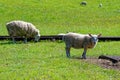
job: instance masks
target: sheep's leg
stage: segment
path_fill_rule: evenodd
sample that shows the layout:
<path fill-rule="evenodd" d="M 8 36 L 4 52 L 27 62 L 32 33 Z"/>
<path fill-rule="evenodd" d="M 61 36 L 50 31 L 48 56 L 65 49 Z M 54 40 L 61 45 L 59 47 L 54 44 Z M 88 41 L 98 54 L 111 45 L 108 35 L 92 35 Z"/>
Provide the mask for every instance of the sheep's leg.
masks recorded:
<path fill-rule="evenodd" d="M 70 57 L 70 48 L 68 47 L 64 48 L 66 49 L 66 56 L 69 57 Z"/>
<path fill-rule="evenodd" d="M 84 48 L 84 51 L 82 55 L 82 59 L 86 59 L 86 56 L 87 48 Z"/>
<path fill-rule="evenodd" d="M 14 43 L 16 43 L 16 41 L 14 37 L 12 37 L 13 44 Z"/>
<path fill-rule="evenodd" d="M 65 47 L 66 53 L 66 55 L 69 59 L 70 55 L 70 50 L 71 46 L 69 42 L 66 41 L 65 43 L 66 45 L 66 49 Z"/>
<path fill-rule="evenodd" d="M 24 41 L 24 43 L 27 43 L 27 38 L 25 36 Z"/>

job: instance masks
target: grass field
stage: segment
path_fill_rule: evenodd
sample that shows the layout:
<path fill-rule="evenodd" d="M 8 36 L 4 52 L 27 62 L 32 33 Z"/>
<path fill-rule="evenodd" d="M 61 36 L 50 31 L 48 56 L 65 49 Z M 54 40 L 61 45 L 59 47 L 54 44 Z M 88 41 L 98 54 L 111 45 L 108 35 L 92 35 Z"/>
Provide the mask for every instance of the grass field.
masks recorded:
<path fill-rule="evenodd" d="M 33 23 L 40 31 L 42 36 L 43 35 L 53 35 L 61 33 L 71 32 L 84 33 L 91 33 L 95 34 L 102 33 L 103 36 L 120 36 L 120 10 L 119 5 L 120 1 L 118 0 L 86 0 L 87 2 L 87 6 L 81 6 L 80 3 L 83 0 L 18 0 L 20 1 L 14 0 L 1 0 L 0 3 L 0 35 L 8 35 L 7 32 L 5 25 L 8 22 L 12 20 L 22 20 L 27 21 Z M 118 70 L 102 68 L 102 67 L 88 63 L 83 60 L 74 59 L 70 59 L 66 58 L 65 52 L 64 48 L 65 46 L 63 42 L 58 42 L 42 41 L 37 43 L 31 42 L 25 44 L 21 42 L 19 42 L 16 44 L 11 44 L 11 42 L 7 40 L 3 40 L 5 41 L 0 41 L 0 80 L 120 80 L 120 71 Z M 88 51 L 87 56 L 90 57 L 97 57 L 102 54 L 107 55 L 116 55 L 120 56 L 119 50 L 120 48 L 120 42 L 118 41 L 111 41 L 113 42 L 107 41 L 109 42 L 99 42 L 96 47 L 96 48 L 89 50 Z M 83 50 L 78 50 L 72 49 L 71 51 L 71 55 L 72 57 L 76 56 L 77 57 L 81 56 Z M 100 8 L 98 6 L 100 2 L 104 5 Z"/>

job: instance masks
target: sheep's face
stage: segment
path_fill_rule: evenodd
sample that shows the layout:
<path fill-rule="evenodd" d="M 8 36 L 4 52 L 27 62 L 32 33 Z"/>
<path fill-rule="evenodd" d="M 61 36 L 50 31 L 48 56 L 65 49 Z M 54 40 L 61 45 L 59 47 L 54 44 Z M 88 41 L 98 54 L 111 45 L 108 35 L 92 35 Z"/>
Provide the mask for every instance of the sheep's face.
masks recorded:
<path fill-rule="evenodd" d="M 35 42 L 38 42 L 40 38 L 40 35 L 36 35 L 35 38 Z"/>
<path fill-rule="evenodd" d="M 98 42 L 98 38 L 97 37 L 93 37 L 92 35 L 91 40 L 94 45 Z"/>
<path fill-rule="evenodd" d="M 90 38 L 91 36 L 91 41 L 93 45 L 96 45 L 98 41 L 98 37 L 102 36 L 100 35 L 102 34 L 97 35 L 93 35 L 89 34 Z"/>
<path fill-rule="evenodd" d="M 38 29 L 37 31 L 37 35 L 35 37 L 35 42 L 38 42 L 40 38 L 40 34 Z"/>

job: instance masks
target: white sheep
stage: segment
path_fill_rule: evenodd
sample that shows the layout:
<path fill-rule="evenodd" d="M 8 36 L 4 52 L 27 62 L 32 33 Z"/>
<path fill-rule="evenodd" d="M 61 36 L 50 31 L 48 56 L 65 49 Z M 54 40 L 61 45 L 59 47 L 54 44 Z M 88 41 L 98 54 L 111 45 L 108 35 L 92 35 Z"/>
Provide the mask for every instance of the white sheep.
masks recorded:
<path fill-rule="evenodd" d="M 87 2 L 85 1 L 83 1 L 79 4 L 85 6 L 87 5 Z"/>
<path fill-rule="evenodd" d="M 31 23 L 18 20 L 16 21 L 12 21 L 7 23 L 6 26 L 6 27 L 8 31 L 9 36 L 12 38 L 14 44 L 15 42 L 15 37 L 17 36 L 24 37 L 24 42 L 27 43 L 27 38 L 34 38 L 34 42 L 35 40 L 37 42 L 40 38 L 40 34 L 38 29 L 36 29 L 36 27 Z"/>
<path fill-rule="evenodd" d="M 71 33 L 66 33 L 68 34 L 64 35 L 63 39 L 64 37 L 64 41 L 66 45 L 66 49 L 65 47 L 66 51 L 66 56 L 69 57 L 70 57 L 70 48 L 72 47 L 77 49 L 82 48 L 84 48 L 84 51 L 82 55 L 82 59 L 86 59 L 86 53 L 88 48 L 94 48 L 98 41 L 98 37 L 102 36 L 100 35 L 102 34 L 96 35 L 87 34 L 87 35 L 75 33 L 69 32 Z"/>
<path fill-rule="evenodd" d="M 102 3 L 101 4 L 100 2 L 99 7 L 102 7 Z"/>

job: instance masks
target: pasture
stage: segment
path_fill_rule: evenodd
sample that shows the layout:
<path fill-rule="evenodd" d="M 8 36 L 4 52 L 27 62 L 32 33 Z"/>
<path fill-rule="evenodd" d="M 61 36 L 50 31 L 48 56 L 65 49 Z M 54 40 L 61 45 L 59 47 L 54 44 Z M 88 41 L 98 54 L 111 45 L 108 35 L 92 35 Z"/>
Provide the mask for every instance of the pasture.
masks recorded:
<path fill-rule="evenodd" d="M 81 6 L 80 3 L 83 0 L 18 0 L 20 1 L 14 0 L 1 0 L 0 3 L 0 35 L 8 35 L 5 25 L 8 22 L 12 20 L 21 20 L 30 22 L 34 24 L 40 31 L 41 35 L 55 35 L 61 33 L 72 32 L 83 33 L 87 34 L 88 33 L 97 34 L 102 33 L 102 36 L 120 36 L 120 10 L 119 5 L 120 1 L 118 0 L 85 0 L 87 1 L 87 5 L 85 6 Z M 68 59 L 67 57 L 66 59 L 65 48 L 65 44 L 62 42 L 57 41 L 53 42 L 49 41 L 41 41 L 37 43 L 32 42 L 28 42 L 27 44 L 22 43 L 24 42 L 19 42 L 16 44 L 12 44 L 11 41 L 5 40 L 4 41 L 0 41 L 0 80 L 119 80 L 120 78 L 120 69 L 106 68 L 99 66 L 96 64 L 92 64 L 85 60 L 77 59 L 73 58 L 76 57 L 80 57 L 83 51 L 82 49 L 80 50 L 73 49 L 71 50 L 71 54 L 72 58 Z M 120 49 L 120 42 L 118 41 L 109 41 L 107 42 L 99 42 L 95 48 L 93 49 L 88 50 L 87 55 L 88 59 L 90 57 L 94 57 L 96 58 L 100 55 L 113 55 L 120 56 L 119 47 Z M 102 7 L 98 7 L 101 2 L 103 5 Z"/>

